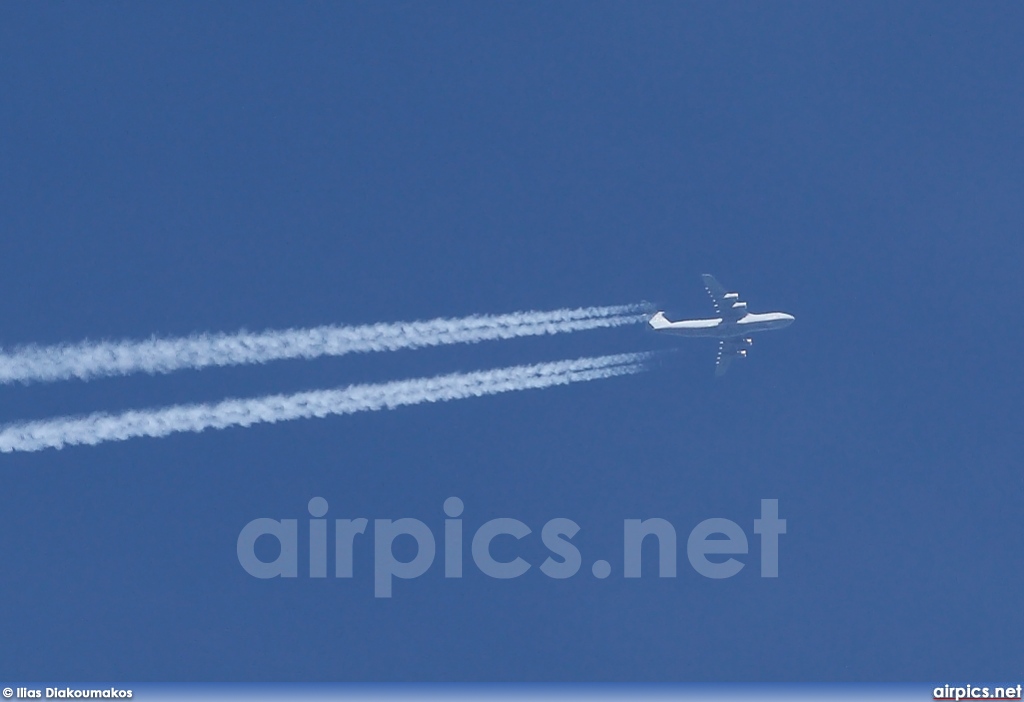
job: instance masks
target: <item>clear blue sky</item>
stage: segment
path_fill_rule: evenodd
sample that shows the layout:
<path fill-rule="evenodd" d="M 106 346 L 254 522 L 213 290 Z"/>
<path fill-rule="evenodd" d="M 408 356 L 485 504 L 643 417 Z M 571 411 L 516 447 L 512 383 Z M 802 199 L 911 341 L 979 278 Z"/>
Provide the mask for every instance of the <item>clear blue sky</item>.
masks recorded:
<path fill-rule="evenodd" d="M 0 457 L 0 676 L 26 679 L 247 680 L 982 680 L 1020 672 L 1024 561 L 1021 380 L 1024 153 L 1024 7 L 1018 3 L 217 3 L 108 3 L 5 3 L 0 9 L 0 341 L 2 345 L 377 321 L 654 300 L 678 315 L 710 312 L 698 274 L 711 271 L 759 310 L 785 309 L 798 317 L 790 329 L 757 339 L 750 358 L 715 380 L 712 342 L 674 342 L 636 328 L 477 346 L 118 379 L 0 388 L 2 421 L 300 390 L 619 351 L 679 348 L 644 376 L 427 407 Z M 310 497 L 326 497 L 331 517 L 420 518 L 440 535 L 445 498 L 462 498 L 467 532 L 492 517 L 517 517 L 535 529 L 518 551 L 536 564 L 545 556 L 538 529 L 554 516 L 576 520 L 584 566 L 574 578 L 554 582 L 534 568 L 521 578 L 497 582 L 469 567 L 463 580 L 445 580 L 440 563 L 386 600 L 373 598 L 371 549 L 357 551 L 354 580 L 255 580 L 234 557 L 237 533 L 255 517 L 303 518 Z M 728 581 L 705 580 L 686 565 L 687 532 L 709 516 L 736 520 L 752 539 L 746 568 Z M 679 577 L 658 580 L 651 548 L 640 580 L 622 578 L 622 519 L 665 517 L 680 531 Z M 758 578 L 753 525 L 762 498 L 777 498 L 787 525 L 777 580 Z M 613 577 L 598 581 L 589 570 L 597 557 L 612 562 Z"/>

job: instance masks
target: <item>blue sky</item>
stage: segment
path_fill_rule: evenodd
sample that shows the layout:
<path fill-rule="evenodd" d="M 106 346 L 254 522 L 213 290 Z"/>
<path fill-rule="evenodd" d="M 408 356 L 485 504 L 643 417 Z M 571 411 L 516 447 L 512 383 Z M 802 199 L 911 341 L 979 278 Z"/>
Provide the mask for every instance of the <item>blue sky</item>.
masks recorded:
<path fill-rule="evenodd" d="M 400 320 L 652 300 L 678 316 L 710 312 L 698 274 L 711 271 L 759 311 L 786 310 L 798 318 L 792 328 L 757 339 L 750 358 L 716 381 L 712 342 L 667 340 L 637 327 L 542 339 L 149 376 L 2 388 L 2 421 L 252 396 L 607 353 L 678 348 L 644 375 L 433 406 L 0 457 L 0 629 L 9 633 L 0 658 L 0 675 L 25 679 L 270 680 L 869 680 L 996 678 L 1019 671 L 1022 561 L 1019 368 L 1024 167 L 1023 7 L 1007 3 L 261 3 L 204 4 L 5 4 L 0 10 L 0 341 L 2 345 Z M 516 517 L 535 528 L 518 553 L 540 563 L 539 527 L 555 516 L 577 521 L 584 569 L 560 582 L 538 572 L 498 582 L 469 567 L 463 580 L 445 580 L 439 563 L 386 600 L 373 598 L 371 549 L 357 550 L 353 580 L 255 580 L 236 561 L 236 535 L 255 517 L 304 518 L 310 497 L 327 498 L 330 518 L 420 518 L 440 535 L 445 498 L 462 498 L 467 531 L 494 517 Z M 685 534 L 710 516 L 736 520 L 752 540 L 746 568 L 730 580 L 706 580 L 685 564 Z M 652 547 L 641 580 L 622 578 L 622 520 L 668 518 L 680 533 L 680 575 L 658 580 Z M 776 498 L 787 521 L 778 579 L 758 578 L 752 528 L 762 498 Z M 588 567 L 598 557 L 612 562 L 613 577 L 595 580 Z"/>

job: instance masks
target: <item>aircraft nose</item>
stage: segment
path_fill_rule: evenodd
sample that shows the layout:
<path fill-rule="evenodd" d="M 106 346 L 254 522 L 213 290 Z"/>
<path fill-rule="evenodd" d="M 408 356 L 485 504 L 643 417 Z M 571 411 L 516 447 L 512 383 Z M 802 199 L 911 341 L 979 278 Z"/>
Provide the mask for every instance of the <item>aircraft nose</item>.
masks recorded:
<path fill-rule="evenodd" d="M 791 314 L 783 313 L 783 318 L 786 323 L 789 324 L 795 321 L 795 317 Z"/>

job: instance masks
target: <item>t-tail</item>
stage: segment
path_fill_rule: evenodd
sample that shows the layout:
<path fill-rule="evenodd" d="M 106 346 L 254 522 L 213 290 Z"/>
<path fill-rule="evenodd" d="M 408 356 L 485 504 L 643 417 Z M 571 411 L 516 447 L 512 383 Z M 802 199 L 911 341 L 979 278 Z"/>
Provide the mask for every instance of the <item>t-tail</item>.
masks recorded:
<path fill-rule="evenodd" d="M 649 321 L 649 325 L 656 330 L 665 328 L 670 326 L 671 322 L 665 317 L 664 311 L 659 311 L 651 317 Z"/>

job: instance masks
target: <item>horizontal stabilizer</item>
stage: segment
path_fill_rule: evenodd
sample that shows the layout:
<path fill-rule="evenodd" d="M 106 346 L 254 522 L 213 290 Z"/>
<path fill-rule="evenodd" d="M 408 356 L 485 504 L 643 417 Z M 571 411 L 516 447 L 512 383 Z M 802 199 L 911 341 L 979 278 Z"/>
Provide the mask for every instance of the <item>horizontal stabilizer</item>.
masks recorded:
<path fill-rule="evenodd" d="M 671 325 L 671 323 L 665 316 L 663 311 L 659 311 L 649 319 L 649 325 L 654 329 L 662 329 Z"/>

